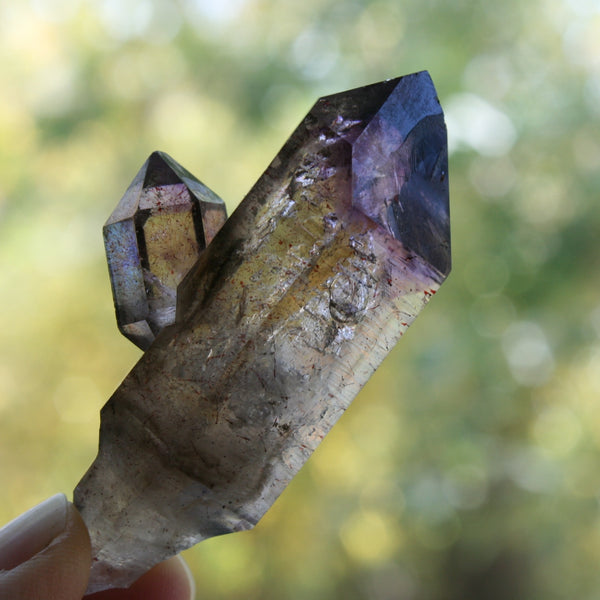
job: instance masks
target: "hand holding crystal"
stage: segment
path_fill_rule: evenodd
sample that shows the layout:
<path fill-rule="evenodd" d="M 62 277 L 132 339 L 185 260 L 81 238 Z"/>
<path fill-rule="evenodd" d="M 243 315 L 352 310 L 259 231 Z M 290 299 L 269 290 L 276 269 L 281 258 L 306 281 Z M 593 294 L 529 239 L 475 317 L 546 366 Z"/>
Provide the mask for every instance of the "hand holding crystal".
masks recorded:
<path fill-rule="evenodd" d="M 88 532 L 77 510 L 62 493 L 52 497 L 13 520 L 0 530 L 0 600 L 80 600 L 88 585 L 92 559 Z M 191 600 L 194 596 L 194 583 L 183 560 L 177 557 L 158 565 L 145 574 L 128 589 L 113 589 L 85 597 L 96 600 Z"/>

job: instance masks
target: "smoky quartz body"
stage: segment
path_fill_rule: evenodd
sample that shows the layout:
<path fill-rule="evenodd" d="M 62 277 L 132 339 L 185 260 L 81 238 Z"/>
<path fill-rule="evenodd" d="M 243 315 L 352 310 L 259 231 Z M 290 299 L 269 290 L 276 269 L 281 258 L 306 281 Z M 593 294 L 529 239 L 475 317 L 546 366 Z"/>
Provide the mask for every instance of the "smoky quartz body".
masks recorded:
<path fill-rule="evenodd" d="M 252 528 L 277 498 L 448 275 L 451 265 L 446 132 L 442 110 L 429 74 L 421 72 L 319 99 L 263 174 L 178 285 L 175 323 L 165 326 L 102 410 L 99 454 L 75 491 L 75 501 L 90 531 L 94 556 L 90 591 L 129 585 L 152 565 L 208 537 Z"/>

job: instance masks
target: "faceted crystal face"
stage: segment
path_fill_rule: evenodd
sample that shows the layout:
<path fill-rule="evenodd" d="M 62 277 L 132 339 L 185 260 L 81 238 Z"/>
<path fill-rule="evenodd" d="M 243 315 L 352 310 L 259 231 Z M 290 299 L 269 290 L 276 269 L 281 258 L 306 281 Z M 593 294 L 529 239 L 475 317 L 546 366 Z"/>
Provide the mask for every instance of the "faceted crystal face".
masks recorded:
<path fill-rule="evenodd" d="M 165 153 L 155 152 L 149 157 L 104 227 L 105 244 L 119 328 L 122 333 L 142 349 L 146 350 L 161 330 L 175 321 L 176 288 L 227 218 L 225 206 L 222 200 L 202 184 Z"/>
<path fill-rule="evenodd" d="M 177 319 L 154 342 L 102 410 L 99 455 L 75 491 L 75 501 L 89 529 L 94 557 L 89 591 L 128 585 L 154 564 L 208 537 L 250 528 L 262 517 L 445 279 L 450 268 L 446 135 L 441 108 L 429 75 L 424 72 L 323 98 L 318 101 L 177 288 Z"/>

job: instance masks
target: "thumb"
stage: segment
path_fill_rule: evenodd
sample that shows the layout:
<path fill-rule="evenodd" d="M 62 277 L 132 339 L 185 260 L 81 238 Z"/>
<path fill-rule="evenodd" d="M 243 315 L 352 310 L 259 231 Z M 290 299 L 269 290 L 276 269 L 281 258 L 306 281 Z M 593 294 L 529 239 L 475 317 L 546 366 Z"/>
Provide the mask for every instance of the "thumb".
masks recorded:
<path fill-rule="evenodd" d="M 86 527 L 74 506 L 61 493 L 48 499 L 15 519 L 0 530 L 0 600 L 80 600 L 85 592 L 90 571 L 91 557 L 90 543 Z"/>

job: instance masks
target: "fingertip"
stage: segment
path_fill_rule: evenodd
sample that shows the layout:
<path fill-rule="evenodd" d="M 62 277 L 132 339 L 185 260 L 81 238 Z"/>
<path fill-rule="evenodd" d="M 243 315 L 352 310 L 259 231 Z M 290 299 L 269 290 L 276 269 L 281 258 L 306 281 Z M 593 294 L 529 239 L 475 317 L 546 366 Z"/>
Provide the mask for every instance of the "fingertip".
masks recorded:
<path fill-rule="evenodd" d="M 0 574 L 0 598 L 26 598 L 30 600 L 79 600 L 87 587 L 91 562 L 91 552 L 88 532 L 78 512 L 72 504 L 57 497 L 52 498 L 18 518 L 18 528 L 11 533 L 20 546 L 18 562 L 15 554 L 11 557 L 13 564 Z M 47 537 L 44 547 L 39 543 Z"/>
<path fill-rule="evenodd" d="M 181 557 L 177 556 L 156 566 L 140 579 L 129 589 L 138 595 L 132 595 L 130 600 L 193 600 L 195 593 L 195 584 L 188 566 Z"/>
<path fill-rule="evenodd" d="M 177 555 L 173 560 L 179 562 L 179 567 L 182 571 L 186 578 L 189 589 L 189 600 L 194 600 L 196 596 L 196 585 L 194 577 L 190 568 L 186 561 L 185 561 L 181 555 Z"/>
<path fill-rule="evenodd" d="M 195 583 L 189 567 L 179 555 L 157 565 L 141 577 L 129 589 L 111 589 L 86 596 L 84 600 L 195 600 Z"/>

